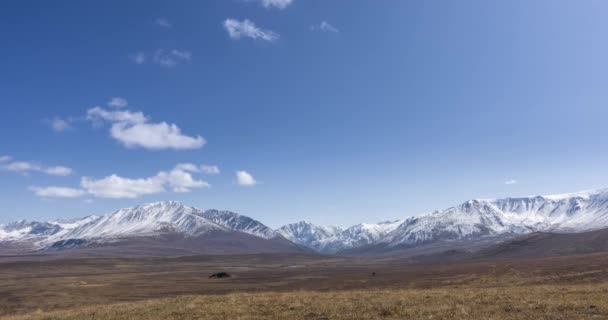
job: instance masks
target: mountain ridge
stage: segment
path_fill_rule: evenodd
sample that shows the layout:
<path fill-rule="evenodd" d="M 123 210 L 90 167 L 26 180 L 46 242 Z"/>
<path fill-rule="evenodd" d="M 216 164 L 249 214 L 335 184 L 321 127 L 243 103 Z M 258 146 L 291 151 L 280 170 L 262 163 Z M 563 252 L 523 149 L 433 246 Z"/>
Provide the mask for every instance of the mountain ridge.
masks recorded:
<path fill-rule="evenodd" d="M 23 220 L 0 225 L 0 243 L 28 242 L 39 248 L 49 247 L 60 241 L 74 245 L 80 241 L 93 242 L 110 242 L 114 239 L 122 239 L 130 237 L 144 237 L 173 233 L 189 237 L 199 237 L 206 234 L 238 232 L 267 240 L 284 239 L 322 253 L 334 254 L 360 248 L 370 251 L 380 248 L 385 251 L 395 248 L 413 247 L 440 241 L 462 241 L 475 240 L 502 235 L 522 235 L 537 232 L 575 233 L 608 228 L 608 189 L 597 189 L 580 192 L 540 196 L 469 200 L 444 210 L 400 220 L 358 224 L 345 228 L 330 226 L 321 226 L 305 221 L 285 225 L 275 230 L 257 220 L 234 212 L 211 209 L 203 210 L 175 201 L 154 202 L 118 210 L 108 214 L 67 221 L 55 221 L 43 222 Z"/>

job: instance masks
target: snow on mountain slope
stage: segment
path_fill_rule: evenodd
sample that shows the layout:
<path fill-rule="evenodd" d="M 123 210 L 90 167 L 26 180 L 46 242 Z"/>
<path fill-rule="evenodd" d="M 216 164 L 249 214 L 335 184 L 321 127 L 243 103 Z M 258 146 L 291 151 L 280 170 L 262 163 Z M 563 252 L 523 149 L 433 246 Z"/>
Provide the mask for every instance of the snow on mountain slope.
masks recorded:
<path fill-rule="evenodd" d="M 395 221 L 389 221 L 381 222 L 376 224 L 366 223 L 359 224 L 348 228 L 341 233 L 340 237 L 344 243 L 344 249 L 346 249 L 373 244 L 378 241 L 401 225 L 402 220 Z"/>
<path fill-rule="evenodd" d="M 538 231 L 569 232 L 580 232 L 604 228 L 608 228 L 608 189 L 603 189 L 567 194 L 513 198 L 469 200 L 455 207 L 425 215 L 410 218 L 406 220 L 387 223 L 371 224 L 361 224 L 345 229 L 321 227 L 305 222 L 285 226 L 277 231 L 292 241 L 325 253 L 333 253 L 353 248 L 374 245 L 394 246 L 405 245 L 410 246 L 437 241 L 476 239 L 487 236 L 513 234 L 522 234 Z"/>
<path fill-rule="evenodd" d="M 50 223 L 21 220 L 16 222 L 9 223 L 4 225 L 0 225 L 0 241 L 18 241 L 53 235 L 61 230 L 61 227 Z"/>
<path fill-rule="evenodd" d="M 91 215 L 84 218 L 80 218 L 67 220 L 60 220 L 50 221 L 47 223 L 59 226 L 62 230 L 69 230 L 74 229 L 95 220 L 99 219 L 100 217 L 95 215 Z"/>
<path fill-rule="evenodd" d="M 342 246 L 342 242 L 338 235 L 344 230 L 338 227 L 324 227 L 313 224 L 306 221 L 301 221 L 293 224 L 286 225 L 277 230 L 276 231 L 292 242 L 306 246 L 320 252 L 333 252 L 337 251 L 336 247 L 341 248 Z"/>
<path fill-rule="evenodd" d="M 50 237 L 49 242 L 68 239 L 109 239 L 123 237 L 153 235 L 164 232 L 174 232 L 192 236 L 200 235 L 212 231 L 227 231 L 228 229 L 202 217 L 202 211 L 192 207 L 186 206 L 178 202 L 169 201 L 140 205 L 135 207 L 122 209 L 90 221 L 56 237 Z"/>
<path fill-rule="evenodd" d="M 384 222 L 376 224 L 363 223 L 344 229 L 337 227 L 321 227 L 305 221 L 302 221 L 297 223 L 284 226 L 276 231 L 293 242 L 300 244 L 324 253 L 333 253 L 350 248 L 372 244 L 400 225 L 402 221 Z"/>
<path fill-rule="evenodd" d="M 270 239 L 279 236 L 279 234 L 270 228 L 258 221 L 253 219 L 230 211 L 207 210 L 200 214 L 203 217 L 217 224 L 233 230 L 246 233 L 267 239 Z"/>
<path fill-rule="evenodd" d="M 511 233 L 520 234 L 538 231 L 569 232 L 578 232 L 604 228 L 608 228 L 608 189 L 567 194 L 543 196 L 468 201 L 458 206 L 424 216 L 414 217 L 407 220 L 401 225 L 378 242 L 393 246 L 400 245 L 411 245 L 438 240 L 472 239 L 484 236 Z"/>
<path fill-rule="evenodd" d="M 59 241 L 66 241 L 78 239 L 97 242 L 120 238 L 144 236 L 168 233 L 176 233 L 186 236 L 198 236 L 214 231 L 234 231 L 266 239 L 273 239 L 280 236 L 323 253 L 333 253 L 354 248 L 363 247 L 372 249 L 376 244 L 385 247 L 412 246 L 437 241 L 466 240 L 498 235 L 523 234 L 538 231 L 565 232 L 579 232 L 608 228 L 608 189 L 567 194 L 499 199 L 469 200 L 457 206 L 425 215 L 413 217 L 400 221 L 371 224 L 363 223 L 344 229 L 337 227 L 322 227 L 304 221 L 284 226 L 277 230 L 272 230 L 257 220 L 228 211 L 209 210 L 204 211 L 172 201 L 147 204 L 121 210 L 102 216 L 93 216 L 66 222 L 35 222 L 21 221 L 0 225 L 0 242 L 17 242 L 22 241 L 47 246 Z"/>
<path fill-rule="evenodd" d="M 209 210 L 205 211 L 173 201 L 167 201 L 140 205 L 135 207 L 122 209 L 112 213 L 101 216 L 90 216 L 85 218 L 68 221 L 34 222 L 20 221 L 0 226 L 0 241 L 28 241 L 38 247 L 48 247 L 58 243 L 74 243 L 75 239 L 83 243 L 90 242 L 111 242 L 120 238 L 138 237 L 172 233 L 196 237 L 213 231 L 226 232 L 238 231 L 264 239 L 272 239 L 281 236 L 257 220 L 228 211 Z"/>

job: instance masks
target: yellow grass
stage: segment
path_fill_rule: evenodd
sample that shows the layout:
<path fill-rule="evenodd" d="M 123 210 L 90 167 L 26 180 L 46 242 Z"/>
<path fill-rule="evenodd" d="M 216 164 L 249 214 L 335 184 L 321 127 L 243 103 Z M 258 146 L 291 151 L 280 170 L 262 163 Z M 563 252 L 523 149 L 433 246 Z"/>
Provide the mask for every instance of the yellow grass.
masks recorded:
<path fill-rule="evenodd" d="M 367 290 L 322 292 L 300 291 L 284 293 L 257 293 L 179 297 L 118 304 L 84 307 L 65 311 L 43 312 L 0 318 L 4 320 L 26 320 L 115 319 L 134 320 L 201 319 L 205 320 L 226 319 L 295 319 L 317 320 L 328 319 L 504 319 L 608 319 L 608 284 L 578 285 L 534 285 L 493 288 L 477 288 L 471 287 L 431 289 L 377 289 Z"/>

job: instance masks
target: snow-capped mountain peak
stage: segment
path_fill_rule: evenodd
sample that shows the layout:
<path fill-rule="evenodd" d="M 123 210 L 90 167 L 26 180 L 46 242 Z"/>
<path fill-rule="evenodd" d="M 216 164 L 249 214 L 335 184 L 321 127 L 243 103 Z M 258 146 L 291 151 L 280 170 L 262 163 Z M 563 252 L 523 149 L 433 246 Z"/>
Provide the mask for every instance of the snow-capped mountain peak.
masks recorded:
<path fill-rule="evenodd" d="M 228 211 L 210 210 L 206 210 L 200 215 L 203 217 L 217 224 L 228 228 L 234 230 L 269 239 L 279 236 L 279 234 L 270 228 L 260 222 L 249 217 L 240 215 L 240 214 Z"/>
<path fill-rule="evenodd" d="M 431 214 L 415 217 L 410 219 L 378 242 L 394 245 L 414 245 L 420 243 L 441 240 L 452 240 L 473 238 L 510 233 L 521 234 L 536 231 L 571 232 L 580 232 L 608 227 L 608 188 L 574 193 L 542 196 L 496 199 L 480 199 L 467 201 L 455 207 Z"/>
<path fill-rule="evenodd" d="M 344 229 L 337 227 L 322 227 L 306 221 L 300 221 L 300 222 L 284 226 L 276 231 L 280 233 L 288 239 L 296 243 L 304 245 L 324 253 L 334 253 L 339 251 L 373 243 L 400 225 L 402 221 L 384 222 L 376 224 L 363 223 Z"/>
<path fill-rule="evenodd" d="M 75 228 L 66 233 L 61 235 L 60 239 L 90 239 L 153 235 L 164 232 L 174 232 L 194 236 L 213 231 L 224 231 L 228 229 L 202 217 L 202 211 L 175 201 L 150 203 L 122 209 L 112 213 L 101 216 Z"/>
<path fill-rule="evenodd" d="M 240 232 L 266 239 L 272 239 L 280 235 L 257 220 L 232 212 L 227 211 L 209 210 L 205 211 L 174 201 L 164 201 L 144 204 L 128 208 L 124 208 L 111 213 L 100 216 L 89 216 L 84 218 L 65 221 L 36 222 L 20 221 L 0 226 L 0 241 L 27 241 L 34 244 L 38 247 L 46 247 L 58 242 L 77 240 L 92 242 L 106 242 L 121 238 L 152 236 L 168 233 L 174 233 L 186 236 L 195 237 L 213 232 Z"/>
<path fill-rule="evenodd" d="M 216 232 L 243 233 L 266 239 L 283 238 L 324 253 L 332 253 L 364 246 L 372 248 L 377 244 L 386 248 L 401 246 L 414 246 L 435 241 L 474 240 L 485 237 L 511 234 L 515 235 L 538 231 L 565 232 L 579 232 L 608 228 L 608 189 L 594 190 L 565 194 L 497 199 L 481 199 L 469 200 L 450 208 L 397 221 L 388 221 L 377 223 L 362 223 L 347 228 L 321 226 L 305 221 L 295 223 L 273 230 L 256 220 L 230 211 L 209 210 L 205 211 L 174 201 L 149 203 L 119 210 L 109 214 L 66 221 L 37 222 L 24 220 L 0 225 L 0 242 L 27 242 L 47 246 L 59 241 L 81 240 L 86 242 L 107 241 L 118 238 L 152 236 L 167 233 L 177 233 L 187 237 L 195 237 Z"/>

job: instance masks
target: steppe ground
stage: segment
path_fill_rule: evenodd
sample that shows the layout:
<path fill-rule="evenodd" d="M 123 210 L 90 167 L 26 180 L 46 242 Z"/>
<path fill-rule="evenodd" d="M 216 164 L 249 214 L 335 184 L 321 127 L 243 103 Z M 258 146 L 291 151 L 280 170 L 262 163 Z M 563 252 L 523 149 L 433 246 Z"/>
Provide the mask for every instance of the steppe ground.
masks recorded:
<path fill-rule="evenodd" d="M 410 261 L 373 258 L 343 258 L 301 255 L 206 256 L 177 258 L 64 259 L 50 260 L 44 257 L 6 258 L 0 259 L 0 319 L 311 319 L 598 319 L 608 319 L 608 254 L 518 260 L 494 260 L 444 263 L 439 262 L 415 263 Z M 223 270 L 234 276 L 227 279 L 209 279 L 209 274 Z"/>

